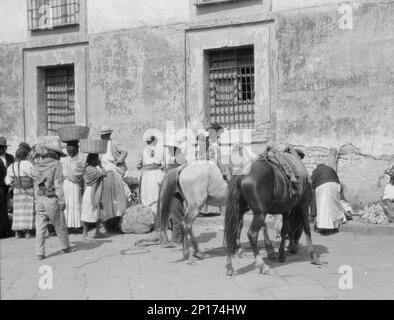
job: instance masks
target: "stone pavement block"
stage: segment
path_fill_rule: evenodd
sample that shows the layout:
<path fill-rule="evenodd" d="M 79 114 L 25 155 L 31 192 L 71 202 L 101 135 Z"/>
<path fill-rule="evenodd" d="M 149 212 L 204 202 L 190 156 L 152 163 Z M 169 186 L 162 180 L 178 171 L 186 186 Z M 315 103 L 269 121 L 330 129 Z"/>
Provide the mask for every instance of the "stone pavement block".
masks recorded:
<path fill-rule="evenodd" d="M 339 288 L 327 288 L 328 291 L 332 294 L 333 298 L 333 299 L 346 300 L 364 300 L 381 299 L 381 297 L 372 290 L 367 287 L 362 285 L 357 285 L 355 283 L 353 289 L 347 290 L 342 290 Z"/>
<path fill-rule="evenodd" d="M 365 285 L 365 286 L 378 295 L 381 299 L 385 299 L 394 300 L 394 285 L 392 284 L 378 283 L 380 284 L 369 284 Z"/>
<path fill-rule="evenodd" d="M 104 286 L 102 287 L 111 286 L 122 286 L 129 285 L 129 277 L 125 276 L 121 277 L 109 276 L 105 277 L 88 277 L 86 282 L 86 286 L 88 287 L 95 286 Z"/>
<path fill-rule="evenodd" d="M 30 300 L 34 299 L 34 297 L 38 290 L 38 286 L 37 285 L 35 286 L 14 287 L 13 287 L 6 291 L 3 297 L 3 294 L 1 298 L 3 300 Z"/>
<path fill-rule="evenodd" d="M 279 264 L 275 266 L 271 266 L 275 273 L 281 276 L 287 276 L 304 275 L 308 276 L 313 275 L 325 275 L 329 274 L 329 272 L 324 265 L 320 266 L 313 265 L 308 261 L 304 261 L 302 262 L 293 262 L 289 263 Z"/>
<path fill-rule="evenodd" d="M 367 269 L 362 272 L 355 273 L 353 274 L 354 278 L 353 282 L 359 282 L 363 284 L 374 285 L 383 283 L 387 285 L 391 285 L 394 292 L 394 272 L 393 272 L 386 270 L 375 270 Z"/>
<path fill-rule="evenodd" d="M 333 296 L 333 294 L 325 288 L 318 285 L 289 285 L 287 286 L 272 288 L 267 289 L 274 297 L 278 299 L 289 300 L 301 299 L 310 298 L 329 298 Z"/>
<path fill-rule="evenodd" d="M 81 296 L 84 290 L 84 287 L 78 286 L 73 285 L 75 284 L 70 283 L 69 286 L 63 285 L 65 286 L 59 286 L 59 285 L 55 283 L 53 289 L 49 290 L 38 290 L 38 291 L 35 297 L 36 300 L 76 300 L 80 299 Z"/>
<path fill-rule="evenodd" d="M 111 267 L 109 264 L 97 263 L 92 263 L 84 266 L 80 265 L 76 270 L 77 275 L 82 275 L 84 274 L 90 276 L 94 276 L 98 277 L 109 276 Z"/>
<path fill-rule="evenodd" d="M 236 276 L 235 281 L 242 290 L 253 290 L 251 291 L 259 290 L 263 288 L 277 287 L 282 286 L 286 286 L 288 283 L 281 277 L 277 275 L 266 275 L 260 274 L 258 269 L 257 269 L 247 274 L 241 275 Z"/>
<path fill-rule="evenodd" d="M 132 295 L 130 289 L 128 285 L 121 286 L 96 286 L 86 287 L 81 296 L 81 299 L 86 300 L 132 300 Z"/>
<path fill-rule="evenodd" d="M 134 276 L 141 274 L 141 266 L 138 264 L 123 265 L 123 262 L 122 264 L 114 265 L 110 267 L 110 271 L 109 276 L 125 277 Z"/>
<path fill-rule="evenodd" d="M 158 285 L 153 287 L 145 288 L 147 287 L 141 288 L 133 288 L 132 291 L 133 295 L 133 299 L 138 300 L 179 300 L 180 298 L 175 291 L 171 285 L 164 286 L 162 285 Z"/>

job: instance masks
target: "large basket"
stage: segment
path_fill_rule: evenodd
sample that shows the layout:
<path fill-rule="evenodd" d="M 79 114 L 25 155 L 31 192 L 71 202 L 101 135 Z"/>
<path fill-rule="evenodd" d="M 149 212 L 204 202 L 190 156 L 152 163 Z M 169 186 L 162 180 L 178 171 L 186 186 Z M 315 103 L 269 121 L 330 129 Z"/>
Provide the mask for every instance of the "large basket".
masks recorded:
<path fill-rule="evenodd" d="M 65 127 L 57 129 L 57 132 L 62 142 L 66 142 L 75 141 L 88 138 L 90 130 L 90 128 L 85 126 L 71 126 L 69 127 Z"/>
<path fill-rule="evenodd" d="M 80 139 L 80 151 L 84 153 L 90 153 L 105 154 L 107 151 L 108 141 L 104 140 L 103 140 Z"/>

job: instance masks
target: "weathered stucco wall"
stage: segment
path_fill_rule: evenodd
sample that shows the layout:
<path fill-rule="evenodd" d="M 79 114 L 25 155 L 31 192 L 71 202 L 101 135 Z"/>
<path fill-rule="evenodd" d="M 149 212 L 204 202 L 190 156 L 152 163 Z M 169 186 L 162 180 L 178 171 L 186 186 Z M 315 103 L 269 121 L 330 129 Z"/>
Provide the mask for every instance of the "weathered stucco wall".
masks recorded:
<path fill-rule="evenodd" d="M 278 50 L 279 96 L 276 110 L 278 138 L 297 145 L 329 147 L 338 147 L 349 140 L 364 153 L 378 158 L 355 157 L 351 162 L 339 166 L 342 180 L 347 185 L 349 199 L 359 203 L 375 200 L 381 195 L 383 187 L 379 181 L 390 160 L 378 160 L 382 154 L 394 154 L 394 128 L 392 124 L 394 117 L 394 22 L 394 2 L 353 4 L 353 30 L 341 30 L 338 26 L 339 15 L 337 5 L 284 12 L 278 14 L 276 34 Z"/>
<path fill-rule="evenodd" d="M 90 70 L 90 89 L 88 113 L 88 121 L 92 128 L 91 135 L 97 135 L 101 125 L 106 124 L 112 126 L 115 131 L 113 137 L 120 142 L 129 150 L 128 165 L 132 172 L 135 168 L 138 157 L 145 144 L 142 140 L 144 132 L 150 128 L 165 129 L 165 119 L 172 120 L 177 128 L 183 127 L 185 122 L 184 101 L 184 29 L 176 27 L 172 28 L 145 28 L 116 33 L 108 33 L 92 36 L 89 40 Z"/>
<path fill-rule="evenodd" d="M 27 0 L 0 0 L 0 44 L 5 44 L 25 42 L 27 38 Z"/>
<path fill-rule="evenodd" d="M 87 0 L 88 16 L 88 33 L 99 33 L 117 30 L 137 28 L 151 26 L 174 24 L 188 21 L 188 0 L 109 0 Z"/>
<path fill-rule="evenodd" d="M 21 45 L 4 45 L 0 47 L 0 136 L 5 136 L 8 140 L 8 145 L 10 143 L 9 152 L 13 153 L 16 151 L 16 147 L 23 139 L 23 130 L 24 126 L 23 121 L 23 88 L 22 84 L 23 76 L 22 49 Z"/>

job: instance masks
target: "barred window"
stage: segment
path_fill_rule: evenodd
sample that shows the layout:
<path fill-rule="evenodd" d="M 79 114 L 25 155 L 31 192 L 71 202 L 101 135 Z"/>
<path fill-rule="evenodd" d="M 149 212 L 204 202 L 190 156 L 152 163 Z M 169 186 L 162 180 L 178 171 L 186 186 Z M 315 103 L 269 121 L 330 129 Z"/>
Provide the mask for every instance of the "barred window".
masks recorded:
<path fill-rule="evenodd" d="M 208 52 L 209 66 L 209 83 L 210 105 L 210 122 L 217 122 L 230 129 L 253 129 L 255 120 L 254 101 L 254 50 L 252 46 L 246 48 L 218 50 Z"/>
<path fill-rule="evenodd" d="M 79 11 L 80 9 L 79 0 L 28 0 L 28 22 L 29 30 L 45 29 L 49 29 L 63 26 L 79 24 Z"/>
<path fill-rule="evenodd" d="M 57 129 L 62 127 L 74 125 L 75 123 L 75 104 L 74 98 L 75 94 L 74 79 L 74 66 L 61 66 L 63 67 L 50 68 L 46 69 L 46 93 L 47 115 L 47 121 L 48 135 L 53 135 L 57 134 Z"/>

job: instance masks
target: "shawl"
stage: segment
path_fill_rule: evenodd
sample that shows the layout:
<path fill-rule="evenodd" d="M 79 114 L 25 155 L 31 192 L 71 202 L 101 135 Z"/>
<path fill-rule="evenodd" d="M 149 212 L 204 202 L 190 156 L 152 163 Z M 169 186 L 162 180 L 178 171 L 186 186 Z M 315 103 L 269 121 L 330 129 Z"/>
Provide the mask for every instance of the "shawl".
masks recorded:
<path fill-rule="evenodd" d="M 84 178 L 87 186 L 92 186 L 91 201 L 94 210 L 98 208 L 101 202 L 102 195 L 103 189 L 103 183 L 102 178 L 106 175 L 104 171 L 92 166 L 87 166 L 84 173 Z"/>
<path fill-rule="evenodd" d="M 85 167 L 84 163 L 81 160 L 77 155 L 76 157 L 70 158 L 72 157 L 67 157 L 63 163 L 63 170 L 64 176 L 68 178 L 71 182 L 77 184 L 81 184 L 82 182 L 82 177 L 84 173 Z"/>

